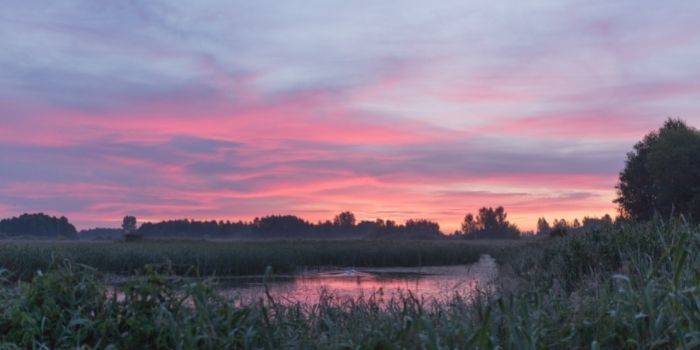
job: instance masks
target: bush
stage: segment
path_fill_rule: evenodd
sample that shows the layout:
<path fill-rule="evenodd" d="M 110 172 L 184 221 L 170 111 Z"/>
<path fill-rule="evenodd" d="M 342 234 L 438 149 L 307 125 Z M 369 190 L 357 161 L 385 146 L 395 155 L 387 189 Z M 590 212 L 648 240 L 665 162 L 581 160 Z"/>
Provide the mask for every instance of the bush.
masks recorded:
<path fill-rule="evenodd" d="M 633 151 L 628 154 L 625 168 L 620 174 L 620 180 L 617 187 L 619 196 L 616 200 L 623 215 L 631 220 L 650 220 L 657 214 L 665 218 L 681 214 L 689 218 L 700 218 L 700 158 L 700 131 L 686 125 L 682 120 L 668 119 L 662 128 L 645 136 L 643 140 L 635 145 Z"/>

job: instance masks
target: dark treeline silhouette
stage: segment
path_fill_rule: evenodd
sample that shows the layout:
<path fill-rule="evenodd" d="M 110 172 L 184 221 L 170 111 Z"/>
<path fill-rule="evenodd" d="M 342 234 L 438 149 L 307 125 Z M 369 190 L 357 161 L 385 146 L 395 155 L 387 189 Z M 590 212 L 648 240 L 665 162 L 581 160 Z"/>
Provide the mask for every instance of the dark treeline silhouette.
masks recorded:
<path fill-rule="evenodd" d="M 611 226 L 622 221 L 622 217 L 614 221 L 610 215 L 606 214 L 600 218 L 588 217 L 584 217 L 580 222 L 577 218 L 570 222 L 565 219 L 554 219 L 551 224 L 543 217 L 538 219 L 537 226 L 537 235 L 557 237 L 562 237 L 567 235 L 598 230 Z"/>
<path fill-rule="evenodd" d="M 619 182 L 617 186 L 618 198 L 614 201 L 619 205 L 620 213 L 624 218 L 636 221 L 645 221 L 656 217 L 666 218 L 682 215 L 688 220 L 700 220 L 700 130 L 689 126 L 684 121 L 677 119 L 668 119 L 661 128 L 646 135 L 642 141 L 638 142 L 627 156 L 625 167 L 620 173 Z"/>
<path fill-rule="evenodd" d="M 76 234 L 75 227 L 64 217 L 57 218 L 43 214 L 23 214 L 18 217 L 0 220 L 0 237 L 32 236 L 50 238 L 76 238 L 94 240 L 103 240 L 154 238 L 205 238 L 264 239 L 346 239 L 350 238 L 367 239 L 516 239 L 527 235 L 507 220 L 507 214 L 504 208 L 499 206 L 495 208 L 487 207 L 481 208 L 476 215 L 467 214 L 462 224 L 462 230 L 450 235 L 443 234 L 438 223 L 425 219 L 411 219 L 402 224 L 398 224 L 393 220 L 357 221 L 353 213 L 346 211 L 335 216 L 333 220 L 327 220 L 313 223 L 293 215 L 273 215 L 257 218 L 251 221 L 235 221 L 195 220 L 185 219 L 156 222 L 145 222 L 139 226 L 135 216 L 125 216 L 121 228 L 96 228 L 83 230 Z M 624 219 L 619 218 L 614 221 L 608 214 L 600 218 L 585 217 L 580 223 L 577 219 L 570 222 L 564 219 L 556 219 L 550 224 L 544 217 L 537 220 L 537 236 L 562 236 L 599 229 L 606 225 L 612 225 Z"/>
<path fill-rule="evenodd" d="M 123 229 L 117 228 L 92 228 L 88 229 L 82 230 L 78 232 L 78 238 L 82 239 L 93 240 L 115 240 L 122 239 L 124 234 Z"/>
<path fill-rule="evenodd" d="M 66 217 L 55 217 L 40 213 L 34 214 L 23 214 L 18 217 L 14 217 L 0 220 L 0 236 L 8 237 L 29 236 L 35 236 L 49 238 L 75 238 L 77 234 L 76 229 L 68 220 Z"/>
<path fill-rule="evenodd" d="M 319 239 L 330 238 L 380 238 L 431 239 L 444 237 L 437 223 L 426 219 L 411 219 L 402 224 L 398 224 L 390 220 L 363 221 L 357 222 L 353 213 L 349 212 L 344 212 L 337 215 L 333 221 L 328 220 L 312 223 L 293 215 L 272 215 L 254 219 L 252 222 L 236 221 L 225 221 L 171 220 L 154 223 L 147 222 L 142 224 L 137 231 L 146 238 L 151 237 L 183 237 L 234 238 L 315 238 Z"/>
<path fill-rule="evenodd" d="M 443 234 L 438 223 L 425 219 L 410 219 L 401 225 L 391 220 L 357 221 L 353 213 L 346 211 L 335 216 L 333 220 L 327 220 L 313 223 L 293 215 L 271 215 L 248 221 L 228 221 L 179 219 L 156 222 L 145 222 L 139 226 L 135 216 L 125 216 L 121 228 L 95 228 L 82 230 L 77 234 L 74 226 L 64 217 L 53 217 L 42 213 L 34 214 L 23 214 L 18 217 L 0 220 L 0 237 L 11 238 L 15 237 L 72 238 L 91 240 L 105 240 L 155 238 L 290 239 L 440 239 L 444 238 L 461 239 L 515 239 L 533 234 L 522 232 L 514 225 L 507 220 L 507 214 L 504 208 L 499 206 L 495 208 L 484 207 L 479 210 L 476 216 L 470 213 L 466 215 L 462 224 L 462 230 L 450 235 Z M 564 219 L 555 219 L 551 224 L 544 218 L 538 219 L 536 235 L 556 237 L 599 229 L 606 225 L 612 225 L 626 219 L 618 218 L 614 221 L 608 214 L 600 218 L 585 217 L 580 223 L 577 219 L 570 222 Z"/>
<path fill-rule="evenodd" d="M 458 233 L 464 238 L 471 239 L 506 239 L 519 238 L 521 233 L 516 226 L 507 221 L 507 214 L 504 208 L 500 206 L 496 208 L 486 207 L 481 208 L 476 216 L 470 213 L 466 215 L 462 224 L 462 231 Z"/>
<path fill-rule="evenodd" d="M 248 221 L 228 221 L 182 219 L 142 223 L 139 227 L 135 216 L 125 216 L 121 228 L 95 228 L 83 230 L 77 233 L 74 226 L 64 217 L 57 218 L 42 214 L 25 214 L 0 221 L 0 237 L 33 236 L 51 238 L 75 238 L 101 240 L 155 238 L 225 238 L 258 239 L 278 238 L 289 239 L 305 238 L 318 239 L 351 238 L 388 239 L 437 239 L 449 237 L 456 238 L 518 238 L 520 234 L 517 228 L 506 220 L 506 213 L 502 207 L 494 208 L 482 208 L 476 218 L 468 214 L 463 225 L 467 230 L 451 236 L 443 234 L 438 223 L 427 219 L 409 219 L 401 225 L 392 220 L 357 221 L 355 215 L 348 211 L 336 215 L 333 220 L 327 220 L 313 223 L 293 215 L 271 215 Z"/>

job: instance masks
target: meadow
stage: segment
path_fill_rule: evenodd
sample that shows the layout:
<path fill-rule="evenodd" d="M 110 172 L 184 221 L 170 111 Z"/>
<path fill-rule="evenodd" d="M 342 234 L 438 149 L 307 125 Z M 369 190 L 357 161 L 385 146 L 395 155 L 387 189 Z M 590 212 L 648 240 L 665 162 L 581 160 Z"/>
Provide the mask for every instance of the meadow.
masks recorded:
<path fill-rule="evenodd" d="M 484 252 L 498 255 L 498 251 L 525 242 L 505 241 L 426 240 L 304 240 L 206 241 L 174 240 L 127 242 L 74 241 L 0 241 L 0 266 L 12 272 L 14 278 L 27 279 L 40 270 L 46 271 L 52 264 L 66 259 L 76 264 L 88 265 L 104 273 L 130 275 L 149 265 L 164 265 L 172 274 L 210 276 L 261 275 L 270 267 L 273 273 L 281 274 L 293 273 L 304 268 L 327 267 L 378 267 L 448 265 L 475 263 Z"/>
<path fill-rule="evenodd" d="M 626 225 L 549 240 L 543 244 L 505 246 L 495 251 L 502 266 L 497 293 L 485 294 L 475 300 L 467 300 L 457 295 L 451 300 L 440 302 L 423 301 L 407 294 L 381 304 L 371 297 L 355 300 L 342 300 L 326 294 L 315 304 L 283 304 L 263 295 L 258 301 L 238 306 L 218 295 L 209 282 L 172 279 L 149 268 L 118 289 L 124 297 L 118 298 L 104 281 L 99 270 L 63 260 L 26 282 L 3 281 L 7 285 L 0 293 L 0 348 L 109 348 L 236 349 L 240 348 L 347 349 L 438 349 L 471 348 L 538 349 L 604 348 L 627 349 L 692 349 L 700 346 L 700 229 L 686 223 L 653 223 Z M 423 246 L 425 242 L 392 242 L 385 245 L 412 245 Z M 464 249 L 458 242 L 439 242 L 441 250 L 452 244 Z M 141 249 L 155 247 L 144 243 Z M 308 242 L 313 247 L 324 243 Z"/>

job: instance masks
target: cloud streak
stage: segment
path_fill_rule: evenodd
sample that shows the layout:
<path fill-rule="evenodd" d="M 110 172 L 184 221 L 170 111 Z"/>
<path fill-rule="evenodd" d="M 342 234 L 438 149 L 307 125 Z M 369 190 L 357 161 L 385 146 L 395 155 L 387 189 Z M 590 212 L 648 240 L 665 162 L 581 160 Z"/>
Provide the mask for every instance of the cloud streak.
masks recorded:
<path fill-rule="evenodd" d="M 651 1 L 592 4 L 578 1 L 498 4 L 487 2 L 446 1 L 432 4 L 417 1 L 385 2 L 239 2 L 224 4 L 214 0 L 202 3 L 158 2 L 140 3 L 73 1 L 37 8 L 35 4 L 12 0 L 0 20 L 0 216 L 29 211 L 48 211 L 69 216 L 80 226 L 114 225 L 121 215 L 134 214 L 145 219 L 179 217 L 248 219 L 270 213 L 295 213 L 316 221 L 342 210 L 354 210 L 360 218 L 384 217 L 399 220 L 419 216 L 438 220 L 447 231 L 456 228 L 463 214 L 484 205 L 505 205 L 518 225 L 532 229 L 537 216 L 576 216 L 613 213 L 614 183 L 625 154 L 638 139 L 672 115 L 699 124 L 700 31 L 696 19 L 700 6 L 689 2 L 658 5 Z"/>

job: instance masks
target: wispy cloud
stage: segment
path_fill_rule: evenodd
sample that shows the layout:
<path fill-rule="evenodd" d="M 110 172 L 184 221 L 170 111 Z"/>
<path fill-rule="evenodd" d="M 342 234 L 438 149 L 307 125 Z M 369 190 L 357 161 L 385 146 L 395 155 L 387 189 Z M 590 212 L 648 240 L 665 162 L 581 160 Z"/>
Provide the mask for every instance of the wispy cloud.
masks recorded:
<path fill-rule="evenodd" d="M 533 227 L 537 215 L 568 216 L 613 212 L 614 180 L 632 144 L 668 116 L 681 117 L 696 125 L 699 120 L 700 33 L 697 22 L 700 5 L 690 2 L 627 1 L 593 4 L 576 0 L 509 4 L 479 1 L 295 2 L 155 2 L 143 3 L 70 1 L 41 6 L 13 0 L 0 15 L 0 204 L 0 216 L 29 211 L 49 211 L 67 215 L 81 226 L 112 224 L 127 212 L 149 219 L 176 217 L 251 218 L 260 214 L 289 212 L 320 220 L 346 208 L 357 212 L 361 218 L 387 217 L 397 219 L 419 216 L 440 220 L 443 227 L 454 229 L 464 213 L 485 205 L 506 205 L 520 226 Z"/>

